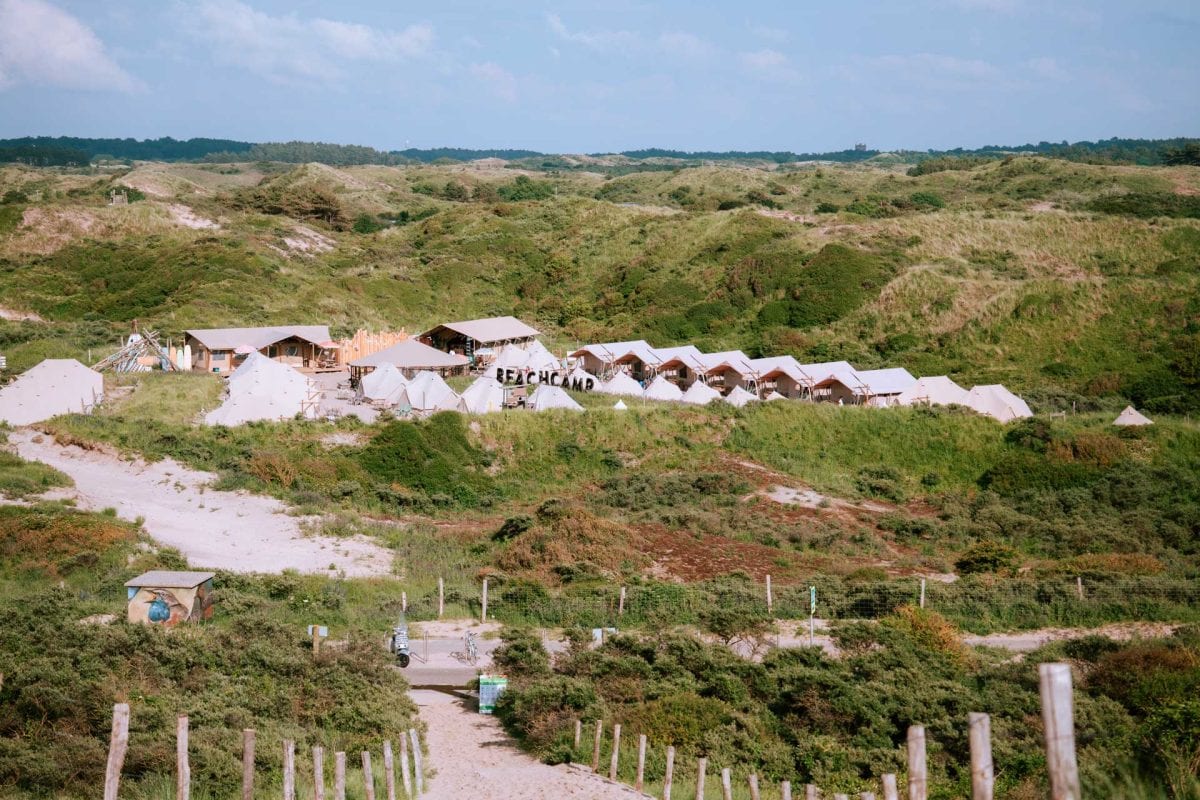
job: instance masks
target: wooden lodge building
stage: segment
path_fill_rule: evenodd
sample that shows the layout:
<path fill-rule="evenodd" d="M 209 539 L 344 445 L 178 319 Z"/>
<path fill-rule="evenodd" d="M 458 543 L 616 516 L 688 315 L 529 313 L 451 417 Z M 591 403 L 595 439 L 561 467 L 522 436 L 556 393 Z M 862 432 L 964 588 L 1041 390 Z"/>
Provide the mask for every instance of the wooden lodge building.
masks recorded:
<path fill-rule="evenodd" d="M 538 330 L 511 316 L 443 323 L 417 336 L 419 341 L 443 352 L 464 355 L 473 364 L 479 355 L 494 355 L 499 348 L 509 344 L 524 348 L 541 334 Z"/>
<path fill-rule="evenodd" d="M 193 370 L 219 374 L 228 374 L 238 367 L 247 355 L 255 351 L 272 359 L 297 368 L 315 370 L 336 365 L 336 350 L 327 325 L 294 325 L 266 327 L 187 330 L 185 342 L 191 349 Z"/>

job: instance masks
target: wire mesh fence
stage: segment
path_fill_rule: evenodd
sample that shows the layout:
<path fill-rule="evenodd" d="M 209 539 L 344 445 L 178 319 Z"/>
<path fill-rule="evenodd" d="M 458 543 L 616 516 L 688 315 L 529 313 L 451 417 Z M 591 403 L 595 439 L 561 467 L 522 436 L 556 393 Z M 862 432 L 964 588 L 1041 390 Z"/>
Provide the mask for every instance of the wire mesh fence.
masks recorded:
<path fill-rule="evenodd" d="M 728 578 L 699 583 L 642 582 L 625 586 L 605 584 L 568 585 L 554 590 L 525 580 L 489 579 L 487 618 L 510 624 L 530 624 L 547 627 L 597 627 L 652 628 L 671 625 L 704 625 L 718 614 L 805 621 L 811 615 L 824 620 L 873 620 L 892 614 L 903 606 L 922 606 L 936 611 L 964 629 L 975 632 L 1055 626 L 1089 626 L 1112 622 L 1200 622 L 1200 580 L 1154 576 L 1118 579 L 1059 577 L 1045 579 L 970 577 L 947 583 L 908 578 L 860 583 L 832 576 L 817 578 L 808 584 L 772 585 L 769 602 L 765 582 Z M 473 581 L 446 585 L 440 604 L 445 617 L 480 617 L 482 610 L 481 585 Z M 435 590 L 408 597 L 408 617 L 415 621 L 439 618 L 439 595 Z"/>

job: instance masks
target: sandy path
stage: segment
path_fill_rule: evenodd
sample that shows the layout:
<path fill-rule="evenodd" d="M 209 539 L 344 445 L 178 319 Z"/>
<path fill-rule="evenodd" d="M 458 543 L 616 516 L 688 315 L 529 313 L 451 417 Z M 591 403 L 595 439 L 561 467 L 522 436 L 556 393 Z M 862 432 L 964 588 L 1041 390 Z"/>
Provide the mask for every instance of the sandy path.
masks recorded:
<path fill-rule="evenodd" d="M 297 518 L 286 515 L 286 507 L 276 499 L 240 492 L 216 491 L 208 487 L 217 476 L 190 469 L 168 458 L 158 462 L 126 461 L 102 452 L 58 445 L 52 438 L 24 428 L 9 434 L 8 439 L 23 459 L 40 461 L 68 475 L 75 483 L 74 498 L 82 509 L 115 508 L 122 519 L 132 520 L 143 517 L 145 530 L 158 542 L 179 549 L 193 566 L 244 572 L 278 572 L 289 569 L 310 573 L 342 572 L 350 576 L 390 574 L 392 554 L 367 537 L 339 538 L 303 535 Z"/>
<path fill-rule="evenodd" d="M 427 740 L 429 752 L 426 765 L 437 773 L 426 784 L 425 800 L 556 800 L 560 798 L 587 798 L 591 800 L 628 800 L 645 796 L 592 774 L 572 767 L 546 765 L 519 751 L 495 718 L 468 710 L 463 700 L 440 692 L 413 690 L 411 695 L 428 727 Z"/>

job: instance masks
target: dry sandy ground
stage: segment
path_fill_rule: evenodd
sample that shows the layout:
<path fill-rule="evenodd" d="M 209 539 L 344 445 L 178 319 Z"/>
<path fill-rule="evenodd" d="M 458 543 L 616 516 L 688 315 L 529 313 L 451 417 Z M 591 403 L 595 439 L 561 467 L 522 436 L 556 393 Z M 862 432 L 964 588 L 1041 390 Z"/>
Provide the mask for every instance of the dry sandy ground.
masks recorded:
<path fill-rule="evenodd" d="M 303 535 L 299 519 L 287 515 L 285 506 L 277 500 L 241 492 L 217 491 L 207 487 L 217 476 L 189 469 L 170 459 L 152 463 L 122 460 L 104 452 L 60 446 L 49 437 L 24 428 L 8 435 L 21 457 L 50 465 L 71 477 L 75 484 L 74 498 L 82 509 L 115 508 L 122 519 L 143 518 L 146 531 L 159 543 L 179 549 L 193 567 L 216 568 L 239 572 L 279 572 L 288 568 L 307 573 L 344 573 L 349 576 L 384 575 L 391 571 L 392 554 L 366 537 L 340 538 Z"/>
<path fill-rule="evenodd" d="M 414 690 L 411 695 L 428 727 L 427 742 L 429 752 L 426 764 L 436 774 L 426 782 L 424 798 L 428 800 L 556 800 L 560 798 L 576 798 L 592 800 L 626 800 L 646 796 L 593 774 L 571 767 L 546 765 L 519 751 L 494 717 L 478 714 L 459 698 L 438 692 Z"/>

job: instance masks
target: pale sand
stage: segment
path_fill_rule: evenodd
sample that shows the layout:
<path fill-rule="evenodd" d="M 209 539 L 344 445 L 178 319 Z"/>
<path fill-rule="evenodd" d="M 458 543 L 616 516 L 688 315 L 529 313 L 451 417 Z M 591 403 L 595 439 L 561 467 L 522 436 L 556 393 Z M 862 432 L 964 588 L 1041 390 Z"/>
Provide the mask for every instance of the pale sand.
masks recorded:
<path fill-rule="evenodd" d="M 170 459 L 149 463 L 139 459 L 128 462 L 106 452 L 56 444 L 53 438 L 26 428 L 9 433 L 9 441 L 23 459 L 40 461 L 68 475 L 75 483 L 74 497 L 79 507 L 90 510 L 115 508 L 120 517 L 131 521 L 143 517 L 145 530 L 159 543 L 181 550 L 191 566 L 243 572 L 277 573 L 289 568 L 300 572 L 365 576 L 390 574 L 393 555 L 368 537 L 337 538 L 314 535 L 305 537 L 298 518 L 288 515 L 285 505 L 276 499 L 242 492 L 219 491 L 208 488 L 217 476 L 185 467 Z"/>

